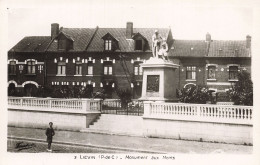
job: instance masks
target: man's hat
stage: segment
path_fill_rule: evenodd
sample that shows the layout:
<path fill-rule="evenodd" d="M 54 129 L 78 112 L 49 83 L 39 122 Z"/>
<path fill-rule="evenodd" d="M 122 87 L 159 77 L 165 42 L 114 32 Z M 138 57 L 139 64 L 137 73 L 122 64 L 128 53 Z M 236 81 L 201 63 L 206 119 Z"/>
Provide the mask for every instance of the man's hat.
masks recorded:
<path fill-rule="evenodd" d="M 155 33 L 158 33 L 158 30 L 155 30 Z"/>

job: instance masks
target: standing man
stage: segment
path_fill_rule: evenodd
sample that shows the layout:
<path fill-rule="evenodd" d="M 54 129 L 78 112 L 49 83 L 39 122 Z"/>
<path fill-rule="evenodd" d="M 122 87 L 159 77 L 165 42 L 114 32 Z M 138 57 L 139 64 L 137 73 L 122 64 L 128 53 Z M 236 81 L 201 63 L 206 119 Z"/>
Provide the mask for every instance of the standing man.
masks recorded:
<path fill-rule="evenodd" d="M 159 30 L 155 30 L 155 32 L 152 37 L 152 47 L 153 57 L 159 58 L 158 57 L 158 52 L 160 48 L 160 43 L 161 45 L 162 38 L 158 31 Z"/>
<path fill-rule="evenodd" d="M 53 124 L 51 121 L 49 124 L 49 128 L 47 128 L 45 133 L 47 137 L 48 148 L 47 151 L 51 152 L 52 151 L 51 148 L 52 138 L 55 134 L 54 130 L 52 126 L 53 126 Z"/>

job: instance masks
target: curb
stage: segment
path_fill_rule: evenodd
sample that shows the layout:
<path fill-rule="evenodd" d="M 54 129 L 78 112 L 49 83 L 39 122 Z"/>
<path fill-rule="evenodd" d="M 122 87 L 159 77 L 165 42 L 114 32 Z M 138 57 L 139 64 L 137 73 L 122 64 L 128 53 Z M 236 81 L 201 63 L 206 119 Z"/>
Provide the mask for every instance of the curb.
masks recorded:
<path fill-rule="evenodd" d="M 110 135 L 124 136 L 135 137 L 140 137 L 145 138 L 145 137 L 144 135 L 134 134 L 129 133 L 125 132 L 111 132 L 104 130 L 97 130 L 87 129 L 83 129 L 78 132 L 87 133 L 99 134 Z"/>
<path fill-rule="evenodd" d="M 54 144 L 71 145 L 76 146 L 87 147 L 101 149 L 113 150 L 122 151 L 138 152 L 142 153 L 157 154 L 167 154 L 167 152 L 158 151 L 146 150 L 134 149 L 130 148 L 114 147 L 108 146 L 94 145 L 78 143 L 67 142 L 59 141 L 55 141 Z M 40 139 L 30 138 L 24 137 L 8 136 L 7 135 L 7 139 L 23 140 L 37 142 L 42 142 L 46 143 L 46 140 Z"/>

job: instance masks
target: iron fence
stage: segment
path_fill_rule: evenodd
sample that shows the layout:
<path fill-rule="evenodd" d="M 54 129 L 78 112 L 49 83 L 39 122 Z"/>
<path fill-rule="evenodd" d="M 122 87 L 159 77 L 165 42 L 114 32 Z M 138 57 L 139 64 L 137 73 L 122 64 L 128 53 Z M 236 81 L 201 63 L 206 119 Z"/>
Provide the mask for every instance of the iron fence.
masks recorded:
<path fill-rule="evenodd" d="M 102 108 L 101 113 L 106 114 L 126 115 L 128 115 L 142 116 L 144 112 L 144 110 L 143 101 L 137 100 L 133 100 L 126 105 L 127 106 L 122 106 L 121 101 L 117 99 L 105 99 L 107 100 L 103 100 L 102 104 Z"/>

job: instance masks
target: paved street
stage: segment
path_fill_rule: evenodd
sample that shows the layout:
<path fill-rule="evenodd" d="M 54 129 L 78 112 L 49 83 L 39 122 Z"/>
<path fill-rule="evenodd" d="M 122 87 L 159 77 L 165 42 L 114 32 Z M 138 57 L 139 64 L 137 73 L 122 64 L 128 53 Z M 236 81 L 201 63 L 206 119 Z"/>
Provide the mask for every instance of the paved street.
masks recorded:
<path fill-rule="evenodd" d="M 8 139 L 7 146 L 7 151 L 10 152 L 30 153 L 51 153 L 46 150 L 47 147 L 47 144 L 43 142 L 37 142 L 33 141 L 21 140 Z M 121 151 L 109 150 L 97 148 L 92 148 L 80 146 L 76 146 L 60 144 L 55 144 L 55 142 L 52 146 L 52 149 L 53 147 L 52 153 L 124 153 Z"/>
<path fill-rule="evenodd" d="M 67 131 L 61 131 L 55 130 L 56 133 L 53 140 L 53 148 L 54 152 L 60 152 L 64 153 L 71 152 L 98 153 L 132 152 L 137 153 L 137 152 L 150 153 L 195 153 L 199 154 L 220 153 L 243 154 L 252 154 L 253 146 L 238 145 L 218 143 L 201 142 L 193 141 L 189 141 L 168 139 L 152 138 L 135 137 L 101 134 L 87 133 Z M 8 127 L 8 135 L 9 139 L 8 144 L 8 151 L 13 152 L 46 152 L 46 138 L 43 129 L 22 128 Z M 17 150 L 16 145 L 18 141 L 22 141 L 30 144 L 25 147 L 31 147 L 28 149 Z M 14 140 L 10 140 L 10 136 L 12 138 L 17 138 Z M 28 139 L 31 141 L 28 142 L 24 139 Z"/>

